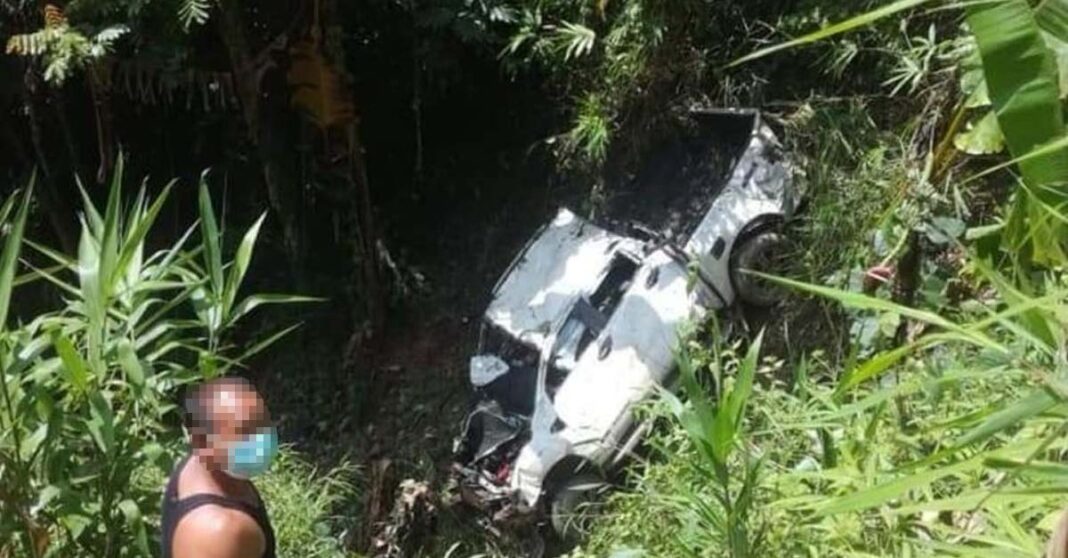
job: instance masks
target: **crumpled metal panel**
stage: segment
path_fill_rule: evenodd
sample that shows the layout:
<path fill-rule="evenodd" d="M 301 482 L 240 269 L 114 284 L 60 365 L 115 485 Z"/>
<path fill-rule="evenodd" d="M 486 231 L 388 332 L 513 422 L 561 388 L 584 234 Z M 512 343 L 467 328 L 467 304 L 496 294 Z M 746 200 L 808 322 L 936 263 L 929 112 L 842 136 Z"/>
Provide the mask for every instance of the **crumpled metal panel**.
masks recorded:
<path fill-rule="evenodd" d="M 607 270 L 616 250 L 625 249 L 637 252 L 641 245 L 639 241 L 608 232 L 582 219 L 567 209 L 561 209 L 557 215 L 519 256 L 495 292 L 493 300 L 485 313 L 485 318 L 519 340 L 539 349 L 547 337 L 551 324 L 569 310 L 568 304 L 575 296 L 590 295 L 596 288 Z"/>

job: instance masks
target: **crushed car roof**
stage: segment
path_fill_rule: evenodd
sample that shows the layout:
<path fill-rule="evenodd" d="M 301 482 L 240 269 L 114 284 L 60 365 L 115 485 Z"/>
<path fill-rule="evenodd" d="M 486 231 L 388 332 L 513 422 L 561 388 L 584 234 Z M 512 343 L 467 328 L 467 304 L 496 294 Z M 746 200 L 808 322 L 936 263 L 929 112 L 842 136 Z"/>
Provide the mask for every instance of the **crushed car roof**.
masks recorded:
<path fill-rule="evenodd" d="M 636 252 L 641 248 L 639 241 L 611 233 L 588 222 L 566 209 L 561 209 L 553 220 L 537 233 L 528 246 L 522 251 L 494 290 L 494 297 L 486 311 L 485 318 L 512 336 L 539 349 L 546 338 L 550 327 L 568 308 L 569 302 L 579 295 L 589 296 L 598 286 L 616 253 L 622 250 Z"/>

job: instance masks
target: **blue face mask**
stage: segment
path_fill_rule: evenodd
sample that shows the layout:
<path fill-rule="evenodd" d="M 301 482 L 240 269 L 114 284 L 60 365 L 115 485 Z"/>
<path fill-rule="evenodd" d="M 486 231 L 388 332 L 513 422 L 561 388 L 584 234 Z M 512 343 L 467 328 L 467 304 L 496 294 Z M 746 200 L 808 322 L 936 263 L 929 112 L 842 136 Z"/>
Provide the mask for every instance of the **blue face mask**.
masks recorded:
<path fill-rule="evenodd" d="M 228 448 L 226 472 L 236 478 L 247 479 L 263 473 L 268 470 L 274 457 L 278 450 L 277 430 L 273 427 L 265 427 L 250 435 L 246 438 L 232 443 Z"/>

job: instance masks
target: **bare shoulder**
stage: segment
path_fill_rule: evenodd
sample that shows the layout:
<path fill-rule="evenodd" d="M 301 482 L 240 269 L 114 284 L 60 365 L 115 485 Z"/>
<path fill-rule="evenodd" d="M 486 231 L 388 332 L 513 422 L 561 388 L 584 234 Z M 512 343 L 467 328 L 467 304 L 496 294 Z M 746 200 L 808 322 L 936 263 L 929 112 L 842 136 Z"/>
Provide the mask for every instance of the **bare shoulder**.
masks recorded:
<path fill-rule="evenodd" d="M 252 517 L 243 512 L 215 505 L 203 505 L 193 510 L 181 519 L 176 527 L 172 545 L 172 558 L 261 558 L 264 553 L 266 544 L 263 532 Z"/>

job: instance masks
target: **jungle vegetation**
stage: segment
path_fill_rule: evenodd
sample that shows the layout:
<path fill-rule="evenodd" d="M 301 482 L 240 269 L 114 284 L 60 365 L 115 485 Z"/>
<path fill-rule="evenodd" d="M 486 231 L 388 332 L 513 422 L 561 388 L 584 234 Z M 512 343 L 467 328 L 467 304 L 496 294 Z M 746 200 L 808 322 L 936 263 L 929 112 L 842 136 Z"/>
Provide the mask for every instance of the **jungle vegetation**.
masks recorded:
<path fill-rule="evenodd" d="M 524 545 L 436 502 L 438 521 L 400 541 L 385 527 L 398 477 L 421 479 L 444 491 L 443 463 L 464 404 L 465 361 L 489 287 L 533 228 L 561 204 L 593 216 L 693 106 L 760 107 L 785 143 L 808 202 L 791 229 L 790 263 L 775 279 L 792 293 L 770 317 L 733 312 L 695 327 L 678 353 L 682 391 L 665 394 L 642 410 L 659 422 L 645 455 L 591 512 L 589 537 L 572 556 L 1035 556 L 1042 553 L 1068 493 L 1068 364 L 1066 360 L 1068 180 L 1064 107 L 1068 86 L 1068 3 L 1064 0 L 851 0 L 286 0 L 259 4 L 237 0 L 0 0 L 0 530 L 0 557 L 155 556 L 160 485 L 183 448 L 176 401 L 184 385 L 223 373 L 247 374 L 263 389 L 290 446 L 264 485 L 285 556 L 353 556 L 383 551 L 420 556 L 514 556 Z"/>

